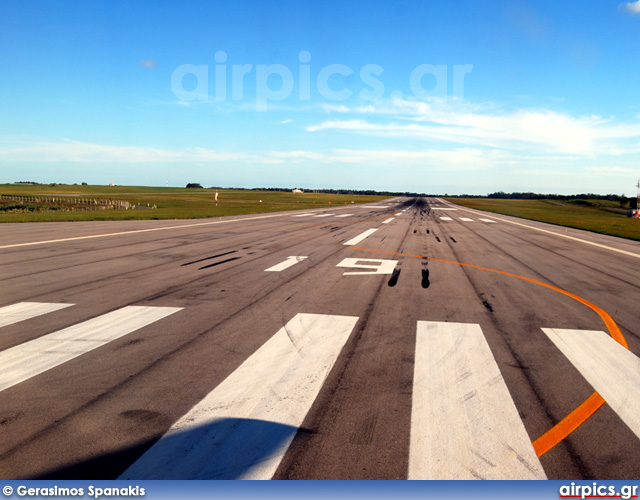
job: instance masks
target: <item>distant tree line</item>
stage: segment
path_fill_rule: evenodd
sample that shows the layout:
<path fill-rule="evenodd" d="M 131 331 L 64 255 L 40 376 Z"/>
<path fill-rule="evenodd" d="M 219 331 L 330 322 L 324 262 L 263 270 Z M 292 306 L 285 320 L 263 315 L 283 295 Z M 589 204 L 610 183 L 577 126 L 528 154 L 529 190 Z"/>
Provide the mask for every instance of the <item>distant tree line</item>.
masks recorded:
<path fill-rule="evenodd" d="M 502 191 L 498 191 L 487 195 L 455 195 L 450 197 L 471 198 L 510 199 L 525 200 L 574 200 L 578 201 L 583 200 L 587 205 L 586 200 L 606 200 L 619 203 L 619 207 L 627 207 L 635 209 L 637 204 L 637 197 L 626 197 L 625 195 L 609 194 L 603 195 L 591 193 L 586 193 L 571 195 L 549 194 L 545 194 L 529 192 L 518 192 L 506 193 Z"/>
<path fill-rule="evenodd" d="M 297 188 L 307 193 L 341 194 L 346 195 L 367 195 L 390 196 L 422 197 L 427 196 L 425 193 L 403 192 L 380 191 L 372 190 L 339 189 L 317 189 Z M 293 188 L 269 187 L 249 188 L 248 190 L 254 191 L 265 191 L 288 192 L 292 192 Z M 229 188 L 213 187 L 209 189 L 222 189 L 243 190 L 248 188 Z"/>

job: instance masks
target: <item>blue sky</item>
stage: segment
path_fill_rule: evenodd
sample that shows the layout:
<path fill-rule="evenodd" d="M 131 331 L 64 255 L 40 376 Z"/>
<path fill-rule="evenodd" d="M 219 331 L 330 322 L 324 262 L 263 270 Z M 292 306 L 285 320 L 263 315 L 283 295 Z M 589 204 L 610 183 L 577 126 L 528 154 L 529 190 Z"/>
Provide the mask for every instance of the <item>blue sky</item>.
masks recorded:
<path fill-rule="evenodd" d="M 164 2 L 4 0 L 0 5 L 0 182 L 22 181 L 165 186 L 198 182 L 205 186 L 339 188 L 482 194 L 499 190 L 568 193 L 634 194 L 640 171 L 640 102 L 636 98 L 640 73 L 640 2 L 519 0 L 473 1 L 302 1 Z"/>

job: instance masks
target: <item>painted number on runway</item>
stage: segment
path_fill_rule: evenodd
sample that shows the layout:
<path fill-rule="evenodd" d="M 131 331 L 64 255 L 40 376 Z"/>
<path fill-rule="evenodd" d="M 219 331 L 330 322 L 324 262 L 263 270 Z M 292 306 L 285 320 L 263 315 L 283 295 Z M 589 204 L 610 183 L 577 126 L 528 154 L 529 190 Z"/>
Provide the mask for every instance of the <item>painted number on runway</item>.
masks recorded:
<path fill-rule="evenodd" d="M 369 259 L 346 258 L 335 267 L 355 268 L 360 269 L 366 269 L 366 271 L 350 272 L 345 272 L 344 275 L 353 275 L 392 274 L 398 262 L 397 260 Z"/>

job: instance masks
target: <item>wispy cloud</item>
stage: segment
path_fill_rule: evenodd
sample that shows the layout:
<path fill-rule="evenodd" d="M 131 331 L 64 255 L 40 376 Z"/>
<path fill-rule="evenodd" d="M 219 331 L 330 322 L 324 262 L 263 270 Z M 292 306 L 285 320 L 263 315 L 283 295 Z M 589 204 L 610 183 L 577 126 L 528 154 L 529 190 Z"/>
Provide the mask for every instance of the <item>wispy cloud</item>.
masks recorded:
<path fill-rule="evenodd" d="M 638 0 L 631 2 L 627 2 L 619 4 L 619 10 L 624 11 L 633 15 L 640 14 L 640 0 Z"/>
<path fill-rule="evenodd" d="M 396 100 L 381 103 L 375 108 L 370 107 L 334 110 L 341 114 L 352 113 L 349 119 L 328 120 L 308 126 L 308 132 L 330 131 L 419 140 L 426 144 L 452 145 L 461 144 L 521 153 L 574 155 L 592 157 L 599 154 L 613 155 L 640 152 L 640 121 L 623 122 L 597 116 L 576 116 L 545 109 L 518 110 L 509 112 L 502 111 L 490 105 L 481 106 L 460 102 L 449 103 L 445 101 L 422 102 Z"/>
<path fill-rule="evenodd" d="M 234 161 L 252 159 L 251 155 L 233 152 L 221 152 L 204 148 L 188 148 L 180 150 L 172 150 L 128 145 L 124 146 L 105 145 L 69 140 L 65 140 L 57 142 L 33 142 L 16 145 L 0 145 L 0 156 L 3 162 L 43 162 L 113 163 L 120 164 L 166 162 L 211 162 Z"/>

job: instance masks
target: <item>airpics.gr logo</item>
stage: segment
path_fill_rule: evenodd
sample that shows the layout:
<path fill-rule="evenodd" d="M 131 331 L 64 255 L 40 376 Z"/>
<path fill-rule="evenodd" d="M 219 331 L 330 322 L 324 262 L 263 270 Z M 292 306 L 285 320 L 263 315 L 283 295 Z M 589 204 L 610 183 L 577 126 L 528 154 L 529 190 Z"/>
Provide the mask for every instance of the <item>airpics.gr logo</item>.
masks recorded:
<path fill-rule="evenodd" d="M 357 69 L 344 64 L 329 64 L 312 71 L 311 54 L 307 51 L 301 51 L 298 55 L 299 65 L 294 70 L 283 64 L 227 64 L 228 57 L 225 51 L 217 51 L 214 56 L 216 64 L 212 75 L 207 64 L 183 64 L 174 69 L 171 78 L 171 88 L 175 96 L 182 101 L 228 101 L 241 101 L 245 100 L 246 89 L 252 89 L 249 98 L 255 98 L 256 111 L 267 111 L 269 103 L 282 101 L 292 96 L 297 87 L 296 99 L 310 102 L 313 90 L 321 99 L 333 102 L 343 101 L 353 97 L 355 93 L 346 82 L 351 81 L 351 87 L 362 87 L 357 96 L 364 101 L 375 101 L 385 97 L 386 90 L 382 79 L 385 68 L 376 64 L 367 64 Z M 464 96 L 465 76 L 473 70 L 473 64 L 446 65 L 422 64 L 412 69 L 407 76 L 410 90 L 415 98 L 422 100 L 448 97 L 449 82 L 452 78 L 452 97 L 461 100 Z M 392 98 L 403 98 L 402 91 L 395 90 L 389 93 Z M 210 75 L 215 79 L 213 97 L 209 84 Z M 195 85 L 189 85 L 189 90 L 184 88 L 185 79 L 189 79 L 191 84 L 195 79 Z"/>
<path fill-rule="evenodd" d="M 602 485 L 595 482 L 587 485 L 572 483 L 569 485 L 564 485 L 560 487 L 559 494 L 559 498 L 579 498 L 583 499 L 590 498 L 604 498 L 608 497 L 615 498 L 620 498 L 624 500 L 628 500 L 632 498 L 637 498 L 638 494 L 638 485 L 622 485 L 619 489 L 612 485 Z"/>

